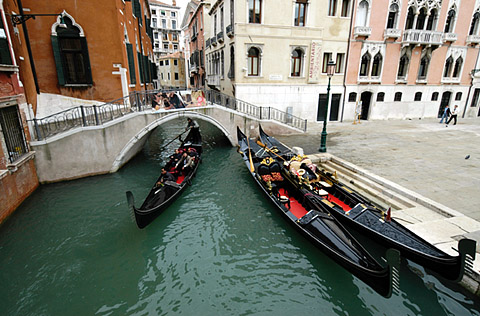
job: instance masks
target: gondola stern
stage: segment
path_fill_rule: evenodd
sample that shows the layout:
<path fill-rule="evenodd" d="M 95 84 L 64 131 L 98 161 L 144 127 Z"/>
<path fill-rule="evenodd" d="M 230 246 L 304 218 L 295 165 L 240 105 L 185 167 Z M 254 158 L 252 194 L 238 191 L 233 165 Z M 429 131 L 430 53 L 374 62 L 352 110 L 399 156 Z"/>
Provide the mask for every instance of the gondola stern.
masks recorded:
<path fill-rule="evenodd" d="M 399 295 L 400 287 L 399 289 L 400 281 L 400 275 L 399 277 L 400 269 L 400 252 L 395 249 L 391 248 L 386 251 L 386 255 L 387 269 L 389 269 L 389 287 L 387 295 L 383 295 L 387 298 L 391 297 L 393 293 Z"/>
<path fill-rule="evenodd" d="M 459 274 L 456 280 L 452 280 L 455 282 L 460 282 L 464 276 L 465 272 L 470 273 L 473 271 L 473 262 L 476 257 L 476 241 L 471 239 L 465 239 L 461 239 L 458 243 L 459 258 L 461 267 L 460 268 Z"/>

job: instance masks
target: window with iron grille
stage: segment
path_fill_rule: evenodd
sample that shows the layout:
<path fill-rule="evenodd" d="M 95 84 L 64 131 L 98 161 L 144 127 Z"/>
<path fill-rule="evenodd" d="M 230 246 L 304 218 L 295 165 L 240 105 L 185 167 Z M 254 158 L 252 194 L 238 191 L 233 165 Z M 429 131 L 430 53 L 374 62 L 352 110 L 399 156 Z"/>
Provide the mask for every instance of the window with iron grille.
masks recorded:
<path fill-rule="evenodd" d="M 28 152 L 28 148 L 26 144 L 26 141 L 23 128 L 17 106 L 10 106 L 6 107 L 0 108 L 0 124 L 7 151 L 8 158 L 10 163 L 14 163 L 18 159 L 24 154 Z"/>

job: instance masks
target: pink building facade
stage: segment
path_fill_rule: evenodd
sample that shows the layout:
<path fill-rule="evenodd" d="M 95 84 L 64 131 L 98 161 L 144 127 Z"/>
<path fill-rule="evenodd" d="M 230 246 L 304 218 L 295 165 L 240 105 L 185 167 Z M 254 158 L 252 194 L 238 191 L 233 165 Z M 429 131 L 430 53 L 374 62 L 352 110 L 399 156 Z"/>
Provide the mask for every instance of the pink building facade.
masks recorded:
<path fill-rule="evenodd" d="M 472 78 L 472 71 L 475 67 L 478 59 L 480 38 L 480 0 L 387 0 L 383 1 L 357 0 L 353 8 L 351 31 L 349 41 L 348 65 L 345 74 L 345 99 L 343 113 L 343 120 L 353 120 L 355 113 L 359 113 L 362 119 L 407 119 L 440 117 L 446 105 L 458 105 L 460 110 L 459 117 L 478 112 L 470 109 L 475 89 Z"/>

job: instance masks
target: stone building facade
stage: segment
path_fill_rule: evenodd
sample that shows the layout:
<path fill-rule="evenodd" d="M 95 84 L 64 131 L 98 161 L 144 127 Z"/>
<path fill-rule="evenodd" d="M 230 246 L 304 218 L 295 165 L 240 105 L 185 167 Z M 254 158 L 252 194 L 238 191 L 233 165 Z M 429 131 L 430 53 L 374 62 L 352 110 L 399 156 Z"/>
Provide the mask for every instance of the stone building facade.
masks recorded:
<path fill-rule="evenodd" d="M 184 89 L 186 88 L 185 73 L 185 60 L 184 56 L 182 52 L 178 52 L 163 56 L 158 59 L 159 67 L 159 81 L 160 85 L 159 88 L 171 88 Z"/>
<path fill-rule="evenodd" d="M 459 105 L 461 115 L 467 111 L 465 107 L 470 94 L 472 81 L 471 72 L 474 68 L 478 56 L 480 39 L 478 31 L 480 1 L 440 0 L 412 0 L 406 1 L 396 0 L 382 1 L 360 0 L 355 3 L 351 33 L 346 78 L 345 102 L 343 119 L 352 120 L 357 106 L 361 101 L 361 119 L 402 119 L 432 117 L 440 117 L 446 105 Z"/>
<path fill-rule="evenodd" d="M 38 180 L 34 163 L 35 152 L 31 151 L 29 146 L 30 136 L 26 120 L 28 109 L 23 88 L 19 76 L 19 61 L 22 62 L 22 56 L 27 56 L 27 51 L 14 52 L 12 48 L 12 29 L 9 17 L 6 13 L 17 7 L 7 6 L 0 0 L 0 224 L 38 187 Z"/>

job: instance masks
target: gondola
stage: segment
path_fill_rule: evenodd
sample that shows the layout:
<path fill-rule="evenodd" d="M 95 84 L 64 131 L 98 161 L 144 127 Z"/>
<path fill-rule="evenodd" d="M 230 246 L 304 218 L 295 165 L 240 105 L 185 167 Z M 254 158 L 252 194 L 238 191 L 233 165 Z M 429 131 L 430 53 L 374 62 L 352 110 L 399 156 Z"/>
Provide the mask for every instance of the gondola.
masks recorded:
<path fill-rule="evenodd" d="M 458 244 L 458 256 L 452 256 L 442 251 L 411 231 L 391 217 L 391 212 L 380 207 L 349 187 L 340 182 L 332 173 L 309 166 L 308 159 L 302 161 L 302 157 L 297 156 L 286 146 L 273 137 L 266 134 L 260 126 L 260 143 L 266 146 L 265 150 L 273 157 L 283 162 L 288 161 L 290 167 L 286 174 L 286 178 L 298 187 L 308 189 L 313 195 L 317 206 L 331 213 L 343 224 L 369 236 L 375 241 L 389 248 L 394 248 L 400 251 L 403 257 L 411 260 L 446 279 L 456 282 L 461 280 L 466 270 L 472 269 L 475 257 L 476 241 L 469 239 L 461 239 Z M 296 161 L 296 165 L 301 167 L 298 171 L 294 167 L 291 161 Z"/>
<path fill-rule="evenodd" d="M 392 249 L 388 250 L 386 254 L 387 265 L 385 267 L 379 264 L 353 237 L 333 216 L 316 206 L 314 196 L 305 189 L 293 186 L 287 181 L 282 178 L 280 164 L 275 161 L 270 164 L 264 159 L 270 157 L 259 152 L 265 153 L 260 146 L 250 139 L 237 127 L 237 135 L 239 147 L 239 152 L 255 181 L 260 188 L 268 197 L 285 220 L 292 224 L 300 233 L 332 259 L 384 297 L 390 297 L 393 289 L 398 289 L 398 278 L 399 252 Z"/>
<path fill-rule="evenodd" d="M 191 184 L 194 176 L 195 176 L 200 163 L 202 151 L 202 139 L 198 128 L 192 128 L 189 132 L 185 139 L 178 148 L 180 152 L 187 152 L 191 147 L 198 155 L 195 159 L 194 165 L 186 171 L 182 171 L 175 168 L 175 162 L 171 160 L 164 166 L 165 170 L 176 174 L 176 181 L 166 181 L 162 184 L 159 184 L 162 176 L 158 178 L 140 208 L 135 207 L 134 202 L 134 197 L 131 191 L 126 192 L 128 205 L 134 216 L 137 225 L 140 229 L 144 228 L 163 212 L 168 206 L 180 196 L 187 186 Z"/>

